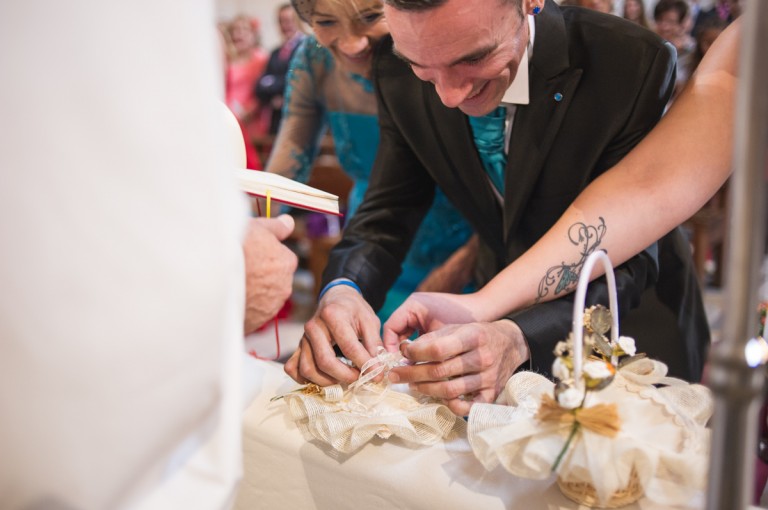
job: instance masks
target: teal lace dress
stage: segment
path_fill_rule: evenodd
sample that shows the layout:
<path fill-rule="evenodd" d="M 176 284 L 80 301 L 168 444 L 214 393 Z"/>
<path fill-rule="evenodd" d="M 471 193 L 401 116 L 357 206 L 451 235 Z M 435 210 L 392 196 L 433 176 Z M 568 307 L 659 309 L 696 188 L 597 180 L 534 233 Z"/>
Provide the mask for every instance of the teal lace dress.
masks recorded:
<path fill-rule="evenodd" d="M 328 49 L 318 46 L 315 37 L 306 37 L 296 50 L 287 75 L 282 125 L 266 170 L 284 175 L 303 182 L 307 180 L 319 149 L 319 143 L 328 128 L 331 132 L 337 156 L 343 169 L 352 179 L 354 183 L 348 199 L 347 217 L 351 217 L 363 199 L 379 143 L 379 129 L 377 121 L 376 102 L 371 82 L 367 78 L 340 70 Z M 401 275 L 388 294 L 384 305 L 378 314 L 383 321 L 397 308 L 428 274 L 468 241 L 472 233 L 471 227 L 438 189 L 432 207 L 422 223 L 403 265 Z"/>

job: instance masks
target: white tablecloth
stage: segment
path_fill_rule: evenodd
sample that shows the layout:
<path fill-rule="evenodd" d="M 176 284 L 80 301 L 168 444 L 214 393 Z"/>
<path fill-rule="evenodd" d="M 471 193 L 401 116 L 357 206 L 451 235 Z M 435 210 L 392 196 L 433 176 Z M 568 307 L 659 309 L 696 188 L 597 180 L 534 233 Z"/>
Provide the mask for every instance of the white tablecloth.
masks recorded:
<path fill-rule="evenodd" d="M 481 509 L 547 510 L 576 509 L 581 507 L 561 495 L 553 479 L 539 482 L 516 478 L 500 468 L 488 473 L 475 458 L 466 439 L 461 438 L 432 446 L 413 449 L 396 440 L 371 442 L 351 456 L 335 456 L 317 442 L 308 442 L 293 423 L 283 400 L 270 403 L 269 398 L 295 388 L 296 384 L 285 375 L 280 364 L 253 360 L 245 366 L 258 393 L 244 415 L 244 476 L 235 506 L 236 510 L 252 510 L 256 509 L 335 510 L 404 509 L 413 510 L 456 509 L 460 510 Z M 642 500 L 626 509 L 655 510 L 668 507 L 657 506 L 646 500 Z"/>

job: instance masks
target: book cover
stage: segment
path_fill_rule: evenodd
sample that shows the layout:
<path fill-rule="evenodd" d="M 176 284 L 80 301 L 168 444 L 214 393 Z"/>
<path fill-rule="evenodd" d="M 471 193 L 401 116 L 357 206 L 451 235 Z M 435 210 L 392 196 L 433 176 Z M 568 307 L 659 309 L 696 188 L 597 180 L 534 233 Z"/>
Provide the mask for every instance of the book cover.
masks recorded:
<path fill-rule="evenodd" d="M 244 169 L 236 169 L 236 176 L 239 188 L 250 194 L 265 198 L 269 189 L 271 199 L 290 206 L 339 216 L 339 200 L 338 196 L 298 182 L 280 175 L 263 171 Z"/>

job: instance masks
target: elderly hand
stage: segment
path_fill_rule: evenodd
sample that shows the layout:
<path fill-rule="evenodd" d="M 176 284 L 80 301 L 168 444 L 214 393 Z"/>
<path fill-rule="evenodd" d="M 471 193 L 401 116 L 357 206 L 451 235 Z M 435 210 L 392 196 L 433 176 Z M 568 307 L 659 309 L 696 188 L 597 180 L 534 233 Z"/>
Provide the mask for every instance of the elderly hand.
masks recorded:
<path fill-rule="evenodd" d="M 245 334 L 251 333 L 276 314 L 291 295 L 293 278 L 298 262 L 296 255 L 281 242 L 290 235 L 294 227 L 294 219 L 286 214 L 274 219 L 258 218 L 251 219 L 243 244 L 246 274 L 246 305 L 244 327 Z"/>
<path fill-rule="evenodd" d="M 403 345 L 402 352 L 414 365 L 395 368 L 390 374 L 390 381 L 394 383 L 408 382 L 419 392 L 442 400 L 458 416 L 467 416 L 473 402 L 493 403 L 515 370 L 529 358 L 529 351 L 521 330 L 514 322 L 505 319 L 490 323 L 474 323 L 449 326 L 421 336 L 418 340 Z"/>
<path fill-rule="evenodd" d="M 329 289 L 321 300 L 314 315 L 305 325 L 305 331 L 298 348 L 285 365 L 285 372 L 299 383 L 313 382 L 322 386 L 333 384 L 340 382 L 351 383 L 359 377 L 359 370 L 350 367 L 337 359 L 332 346 L 337 344 L 346 358 L 352 361 L 356 367 L 360 367 L 374 355 L 381 344 L 380 335 L 380 321 L 370 306 L 356 290 L 346 285 L 338 285 Z"/>

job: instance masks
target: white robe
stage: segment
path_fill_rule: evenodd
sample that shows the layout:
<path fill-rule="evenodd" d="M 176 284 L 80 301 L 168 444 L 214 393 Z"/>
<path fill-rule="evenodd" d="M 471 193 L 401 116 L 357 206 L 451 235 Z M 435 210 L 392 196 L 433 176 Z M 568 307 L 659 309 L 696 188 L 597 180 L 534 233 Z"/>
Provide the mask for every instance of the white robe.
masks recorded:
<path fill-rule="evenodd" d="M 223 83 L 211 1 L 132 0 L 128 2 L 14 0 L 0 3 L 0 393 L 0 508 L 13 509 L 223 508 L 231 501 L 240 472 L 240 377 L 244 284 L 241 238 L 247 210 L 229 175 L 235 160 L 219 123 Z"/>

